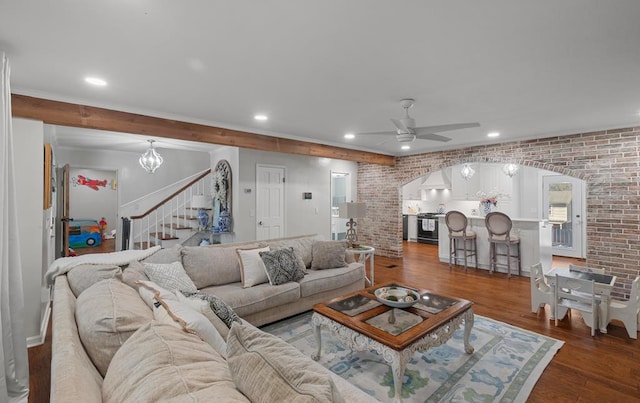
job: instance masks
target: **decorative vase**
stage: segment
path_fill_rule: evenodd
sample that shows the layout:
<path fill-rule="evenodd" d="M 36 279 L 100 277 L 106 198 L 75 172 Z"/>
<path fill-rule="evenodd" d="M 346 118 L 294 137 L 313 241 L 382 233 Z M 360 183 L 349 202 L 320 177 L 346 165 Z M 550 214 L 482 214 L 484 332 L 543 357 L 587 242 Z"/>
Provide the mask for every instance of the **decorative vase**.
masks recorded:
<path fill-rule="evenodd" d="M 219 215 L 218 220 L 217 232 L 230 232 L 231 230 L 232 217 L 229 214 L 227 210 L 222 210 Z"/>
<path fill-rule="evenodd" d="M 481 210 L 484 216 L 485 214 L 485 216 L 490 213 L 491 213 L 493 205 L 493 204 L 489 202 L 484 202 L 486 203 L 481 203 L 482 206 Z"/>

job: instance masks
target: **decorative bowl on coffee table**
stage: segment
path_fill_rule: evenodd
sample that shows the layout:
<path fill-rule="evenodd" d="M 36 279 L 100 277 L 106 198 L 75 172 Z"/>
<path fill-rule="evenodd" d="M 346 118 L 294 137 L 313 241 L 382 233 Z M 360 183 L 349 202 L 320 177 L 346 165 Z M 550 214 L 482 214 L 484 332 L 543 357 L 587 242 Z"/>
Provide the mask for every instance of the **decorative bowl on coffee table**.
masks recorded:
<path fill-rule="evenodd" d="M 404 287 L 396 286 L 390 286 L 386 287 L 377 288 L 374 293 L 378 301 L 391 307 L 398 308 L 406 308 L 410 307 L 419 301 L 420 297 L 416 291 Z"/>

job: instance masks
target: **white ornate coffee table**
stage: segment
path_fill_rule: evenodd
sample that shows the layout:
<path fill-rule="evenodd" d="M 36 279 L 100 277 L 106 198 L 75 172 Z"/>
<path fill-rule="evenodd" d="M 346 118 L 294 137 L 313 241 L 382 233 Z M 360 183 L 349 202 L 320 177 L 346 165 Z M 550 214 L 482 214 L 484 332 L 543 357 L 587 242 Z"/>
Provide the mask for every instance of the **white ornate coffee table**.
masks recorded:
<path fill-rule="evenodd" d="M 357 351 L 374 351 L 383 357 L 391 366 L 394 380 L 395 402 L 400 402 L 402 383 L 406 366 L 415 351 L 429 349 L 443 344 L 453 337 L 454 332 L 464 321 L 464 345 L 466 353 L 473 354 L 474 348 L 468 343 L 474 320 L 472 302 L 461 299 L 436 295 L 426 290 L 421 290 L 397 283 L 388 283 L 369 288 L 323 303 L 315 305 L 312 319 L 318 350 L 311 358 L 319 360 L 321 352 L 321 327 L 325 327 L 348 348 Z M 373 294 L 374 290 L 380 287 L 393 285 L 415 289 L 421 296 L 421 301 L 412 307 L 403 309 L 393 308 L 379 303 Z"/>

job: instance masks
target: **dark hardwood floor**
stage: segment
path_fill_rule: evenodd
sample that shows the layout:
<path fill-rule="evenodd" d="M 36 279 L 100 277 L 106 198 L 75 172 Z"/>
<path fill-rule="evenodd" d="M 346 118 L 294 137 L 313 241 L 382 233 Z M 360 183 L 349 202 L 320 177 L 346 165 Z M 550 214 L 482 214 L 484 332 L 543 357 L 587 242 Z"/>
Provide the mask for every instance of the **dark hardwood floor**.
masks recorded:
<path fill-rule="evenodd" d="M 640 342 L 630 339 L 621 324 L 610 324 L 608 334 L 597 333 L 595 337 L 590 337 L 590 329 L 586 326 L 577 312 L 561 321 L 557 327 L 549 320 L 550 314 L 548 307 L 537 315 L 530 312 L 530 278 L 514 276 L 509 280 L 504 274 L 490 274 L 484 270 L 467 269 L 455 265 L 452 270 L 437 260 L 437 246 L 404 242 L 404 259 L 394 259 L 375 256 L 375 282 L 398 281 L 429 289 L 435 292 L 459 297 L 473 301 L 475 313 L 564 341 L 564 345 L 545 370 L 527 401 L 532 402 L 640 402 Z M 31 385 L 30 403 L 49 402 L 51 346 L 50 329 L 44 345 L 29 349 Z M 554 257 L 554 266 L 565 266 L 576 260 Z"/>

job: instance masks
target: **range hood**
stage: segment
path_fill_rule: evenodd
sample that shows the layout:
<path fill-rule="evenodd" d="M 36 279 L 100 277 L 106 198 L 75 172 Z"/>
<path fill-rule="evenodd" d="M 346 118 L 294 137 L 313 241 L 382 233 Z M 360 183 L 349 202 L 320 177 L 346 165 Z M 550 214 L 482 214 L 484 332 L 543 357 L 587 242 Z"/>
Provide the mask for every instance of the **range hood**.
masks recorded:
<path fill-rule="evenodd" d="M 450 186 L 444 178 L 441 170 L 437 170 L 439 171 L 435 171 L 428 175 L 420 187 L 427 189 L 450 189 Z"/>

